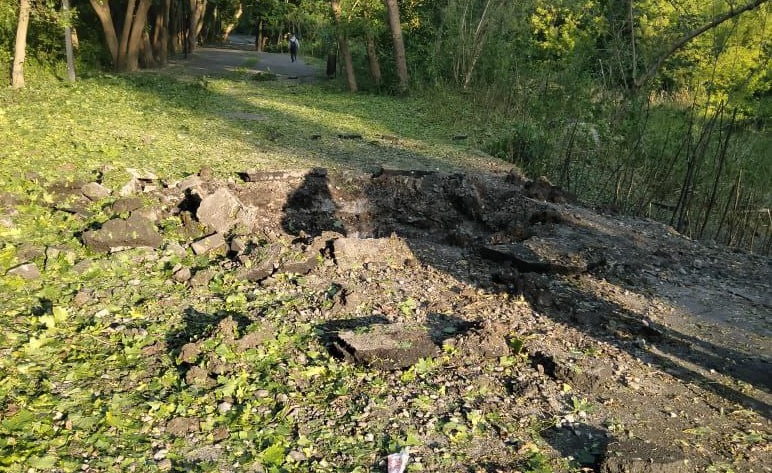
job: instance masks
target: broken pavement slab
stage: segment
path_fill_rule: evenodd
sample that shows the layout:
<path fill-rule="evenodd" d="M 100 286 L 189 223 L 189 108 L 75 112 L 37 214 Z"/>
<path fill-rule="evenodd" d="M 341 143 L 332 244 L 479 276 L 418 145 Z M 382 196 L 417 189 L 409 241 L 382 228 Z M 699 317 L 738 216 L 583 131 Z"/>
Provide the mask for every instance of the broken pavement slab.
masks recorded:
<path fill-rule="evenodd" d="M 275 181 L 298 180 L 308 176 L 323 177 L 327 177 L 327 170 L 324 168 L 310 168 L 312 169 L 277 171 L 269 171 L 249 170 L 236 173 L 244 182 L 258 182 Z"/>
<path fill-rule="evenodd" d="M 359 364 L 363 364 L 374 368 L 387 370 L 400 369 L 409 367 L 421 359 L 438 355 L 439 350 L 425 327 L 402 324 L 377 324 L 361 327 L 355 330 L 339 331 L 333 340 L 332 346 L 335 351 L 345 359 Z"/>
<path fill-rule="evenodd" d="M 238 214 L 242 207 L 241 202 L 226 188 L 220 188 L 212 194 L 203 198 L 196 212 L 196 216 L 199 222 L 209 228 L 219 233 L 226 233 L 238 223 Z"/>
<path fill-rule="evenodd" d="M 81 191 L 83 195 L 87 198 L 92 201 L 97 201 L 107 197 L 111 195 L 112 191 L 111 190 L 96 182 L 90 182 L 81 186 Z"/>
<path fill-rule="evenodd" d="M 218 253 L 225 254 L 228 246 L 226 241 L 222 234 L 218 233 L 214 233 L 198 240 L 191 244 L 191 248 L 196 255 L 209 254 L 216 254 Z"/>
<path fill-rule="evenodd" d="M 25 280 L 31 281 L 39 279 L 41 275 L 40 271 L 35 263 L 25 263 L 20 265 L 19 265 L 12 268 L 7 271 L 7 274 L 13 276 L 17 276 Z"/>
<path fill-rule="evenodd" d="M 415 260 L 414 254 L 404 239 L 393 237 L 376 239 L 340 238 L 334 240 L 333 244 L 335 260 L 340 270 L 346 271 L 367 264 L 383 264 L 391 266 L 403 266 L 408 262 Z"/>
<path fill-rule="evenodd" d="M 126 248 L 145 247 L 156 248 L 160 247 L 163 240 L 154 223 L 146 218 L 134 214 L 126 219 L 115 218 L 104 223 L 100 229 L 83 232 L 82 238 L 85 245 L 94 251 L 101 252 L 115 251 Z"/>
<path fill-rule="evenodd" d="M 483 246 L 479 248 L 479 253 L 483 258 L 498 262 L 510 262 L 521 272 L 553 273 L 560 274 L 578 274 L 583 273 L 605 264 L 605 258 L 597 256 L 588 256 L 584 253 L 593 253 L 577 251 L 573 248 L 566 248 L 556 247 L 553 241 L 535 241 L 527 240 L 523 243 L 512 243 Z"/>

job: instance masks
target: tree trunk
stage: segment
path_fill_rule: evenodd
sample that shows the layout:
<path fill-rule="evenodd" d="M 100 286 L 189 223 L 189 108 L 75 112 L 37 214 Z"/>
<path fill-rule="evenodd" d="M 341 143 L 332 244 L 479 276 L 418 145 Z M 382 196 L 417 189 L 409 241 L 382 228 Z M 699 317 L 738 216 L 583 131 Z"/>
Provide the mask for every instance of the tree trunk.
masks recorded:
<path fill-rule="evenodd" d="M 119 45 L 116 70 L 121 71 L 127 70 L 128 63 L 127 58 L 129 39 L 131 32 L 131 26 L 134 20 L 136 5 L 136 0 L 128 0 Z"/>
<path fill-rule="evenodd" d="M 73 50 L 72 31 L 69 18 L 65 18 L 67 22 L 64 33 L 67 70 L 68 80 L 73 83 L 76 79 L 74 64 Z M 64 16 L 67 17 L 69 9 L 70 9 L 69 0 L 62 0 L 62 9 Z"/>
<path fill-rule="evenodd" d="M 402 34 L 399 10 L 397 0 L 384 0 L 384 3 L 387 8 L 395 55 L 396 66 L 399 83 L 398 82 L 399 91 L 403 94 L 407 92 L 409 79 L 407 68 L 405 50 Z"/>
<path fill-rule="evenodd" d="M 258 21 L 256 34 L 255 45 L 256 49 L 258 52 L 262 52 L 263 48 L 263 21 L 264 20 L 260 19 Z"/>
<path fill-rule="evenodd" d="M 139 66 L 138 58 L 142 40 L 142 36 L 147 20 L 148 12 L 151 5 L 151 0 L 139 0 L 138 5 L 136 0 L 128 0 L 121 38 L 119 43 L 109 6 L 108 1 L 89 0 L 102 25 L 105 38 L 113 60 L 115 71 L 136 71 Z"/>
<path fill-rule="evenodd" d="M 109 5 L 106 1 L 94 0 L 90 0 L 90 2 L 95 11 L 95 12 L 101 23 L 107 45 L 113 61 L 114 67 L 117 68 L 117 64 L 119 45 L 116 31 L 114 25 Z"/>
<path fill-rule="evenodd" d="M 23 66 L 26 54 L 26 41 L 29 22 L 31 5 L 29 0 L 20 0 L 20 5 L 18 21 L 15 42 L 14 58 L 12 67 L 11 82 L 11 86 L 15 89 L 23 88 L 25 84 L 23 72 Z"/>
<path fill-rule="evenodd" d="M 200 35 L 203 25 L 204 16 L 207 4 L 207 0 L 189 0 L 190 10 L 190 17 L 188 41 L 188 52 L 192 53 L 195 49 L 199 35 Z"/>
<path fill-rule="evenodd" d="M 754 0 L 736 9 L 731 7 L 728 13 L 718 16 L 708 23 L 697 29 L 687 33 L 669 46 L 647 69 L 641 77 L 635 78 L 634 82 L 636 88 L 640 88 L 653 78 L 665 62 L 670 56 L 684 47 L 692 40 L 702 34 L 720 25 L 726 21 L 736 17 L 745 12 L 757 8 L 769 0 Z"/>
<path fill-rule="evenodd" d="M 331 5 L 335 22 L 338 32 L 337 34 L 339 49 L 342 55 L 350 92 L 357 92 L 358 88 L 353 64 L 353 60 L 346 36 L 341 27 L 341 9 L 339 0 L 331 0 Z"/>
<path fill-rule="evenodd" d="M 464 75 L 463 89 L 467 89 L 471 81 L 475 66 L 481 55 L 487 42 L 488 22 L 491 0 L 487 0 L 487 1 L 477 25 L 472 42 L 472 49 L 471 56 Z"/>
<path fill-rule="evenodd" d="M 230 34 L 238 23 L 243 13 L 242 5 L 239 1 L 237 10 L 234 15 L 232 22 L 226 25 L 223 30 L 223 42 L 227 43 Z"/>
<path fill-rule="evenodd" d="M 371 31 L 366 32 L 366 45 L 370 68 L 371 75 L 376 86 L 380 87 L 382 80 L 382 76 L 378 57 L 375 42 Z"/>
<path fill-rule="evenodd" d="M 161 29 L 161 35 L 160 46 L 158 50 L 158 60 L 160 66 L 166 65 L 168 61 L 169 39 L 170 18 L 171 0 L 163 0 L 163 17 Z"/>
<path fill-rule="evenodd" d="M 157 67 L 158 63 L 155 59 L 153 52 L 153 47 L 150 38 L 149 33 L 143 29 L 142 36 L 140 44 L 140 63 L 143 68 L 150 68 Z"/>
<path fill-rule="evenodd" d="M 140 0 L 139 4 L 136 9 L 131 26 L 131 31 L 126 49 L 126 71 L 135 71 L 139 69 L 139 56 L 142 46 L 149 9 L 151 5 L 151 0 Z"/>

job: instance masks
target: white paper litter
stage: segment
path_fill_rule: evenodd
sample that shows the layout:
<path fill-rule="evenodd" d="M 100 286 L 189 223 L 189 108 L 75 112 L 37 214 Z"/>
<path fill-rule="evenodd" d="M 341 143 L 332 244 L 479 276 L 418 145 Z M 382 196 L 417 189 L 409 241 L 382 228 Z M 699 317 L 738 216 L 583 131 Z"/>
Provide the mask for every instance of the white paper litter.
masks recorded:
<path fill-rule="evenodd" d="M 387 469 L 388 473 L 404 473 L 406 469 L 409 459 L 409 451 L 408 447 L 404 447 L 399 453 L 395 453 L 388 455 L 387 460 Z"/>

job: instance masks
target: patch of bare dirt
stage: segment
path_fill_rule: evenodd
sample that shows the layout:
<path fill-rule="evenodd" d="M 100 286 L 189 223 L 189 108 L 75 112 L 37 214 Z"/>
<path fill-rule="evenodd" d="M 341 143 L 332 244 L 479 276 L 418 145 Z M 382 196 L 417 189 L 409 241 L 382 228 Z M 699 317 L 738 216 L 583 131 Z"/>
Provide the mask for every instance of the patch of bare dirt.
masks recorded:
<path fill-rule="evenodd" d="M 577 407 L 561 427 L 547 434 L 558 450 L 577 441 L 605 458 L 631 458 L 621 466 L 606 465 L 604 471 L 635 471 L 635 452 L 610 451 L 635 440 L 654 444 L 653 449 L 675 446 L 679 454 L 663 453 L 649 471 L 690 471 L 718 461 L 746 456 L 745 471 L 769 471 L 769 445 L 743 445 L 743 432 L 769 431 L 772 346 L 770 342 L 770 258 L 693 241 L 660 223 L 600 213 L 572 202 L 573 198 L 543 180 L 531 181 L 517 174 L 448 174 L 429 172 L 384 171 L 372 176 L 335 176 L 312 172 L 293 185 L 284 207 L 273 216 L 285 231 L 312 239 L 329 238 L 337 259 L 361 261 L 360 270 L 347 263 L 341 284 L 350 297 L 345 310 L 355 309 L 357 301 L 368 301 L 376 314 L 392 322 L 411 322 L 383 296 L 387 288 L 399 288 L 407 294 L 419 294 L 424 324 L 435 314 L 450 314 L 464 322 L 502 324 L 523 338 L 535 372 L 513 382 L 509 389 L 519 402 L 536 397 L 556 407 L 564 382 L 597 408 L 590 414 Z M 386 275 L 370 263 L 368 249 L 395 235 L 409 247 L 402 258 L 381 258 L 400 269 Z M 467 356 L 487 350 L 485 339 L 477 338 L 479 345 Z M 349 239 L 362 239 L 358 250 L 350 250 Z M 543 375 L 557 385 L 546 389 Z M 461 337 L 461 345 L 476 339 Z"/>
<path fill-rule="evenodd" d="M 456 447 L 432 440 L 433 419 L 452 419 L 476 413 L 506 413 L 506 419 L 487 419 L 496 428 L 482 432 L 462 447 L 488 471 L 511 471 L 507 458 L 523 438 L 512 426 L 524 418 L 522 429 L 535 429 L 531 419 L 540 419 L 540 431 L 560 456 L 570 455 L 596 471 L 703 471 L 711 465 L 730 465 L 738 471 L 770 471 L 772 459 L 769 442 L 772 395 L 770 321 L 772 268 L 769 257 L 730 251 L 723 247 L 695 242 L 654 221 L 604 214 L 583 206 L 544 179 L 530 180 L 517 173 L 453 173 L 383 170 L 371 176 L 314 170 L 303 172 L 244 172 L 228 182 L 203 177 L 153 190 L 162 202 L 180 202 L 165 212 L 187 213 L 191 225 L 201 225 L 200 236 L 219 234 L 218 249 L 202 246 L 200 252 L 219 251 L 223 256 L 220 269 L 267 287 L 280 283 L 279 273 L 303 274 L 306 287 L 324 294 L 324 305 L 293 315 L 300 321 L 317 323 L 327 344 L 349 353 L 349 359 L 379 368 L 401 368 L 442 347 L 455 354 L 454 364 L 437 376 L 438 392 L 402 392 L 389 402 L 393 412 L 373 412 L 373 418 L 391 418 L 399 412 L 427 442 L 418 450 L 429 470 L 441 467 L 431 461 Z M 213 362 L 211 371 L 188 371 L 189 383 L 206 386 L 219 368 Z M 166 427 L 177 436 L 196 431 L 195 421 L 179 418 Z M 179 357 L 187 363 L 199 357 L 199 341 L 183 346 Z M 417 396 L 434 399 L 427 412 L 413 412 Z M 227 339 L 234 321 L 227 319 L 214 332 Z M 259 340 L 232 339 L 232 344 L 258 344 Z M 193 290 L 205 290 L 206 282 L 192 284 Z M 400 338 L 399 330 L 410 330 L 413 335 Z M 379 337 L 362 336 L 376 329 Z"/>

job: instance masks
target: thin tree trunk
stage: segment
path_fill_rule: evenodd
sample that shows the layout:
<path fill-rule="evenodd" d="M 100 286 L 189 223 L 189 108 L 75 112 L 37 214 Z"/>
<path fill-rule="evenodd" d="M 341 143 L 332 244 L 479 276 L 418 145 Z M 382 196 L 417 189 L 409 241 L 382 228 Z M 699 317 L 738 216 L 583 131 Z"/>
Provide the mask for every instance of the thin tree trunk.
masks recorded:
<path fill-rule="evenodd" d="M 157 66 L 157 62 L 154 57 L 153 52 L 153 47 L 150 38 L 149 33 L 145 30 L 143 30 L 140 45 L 140 62 L 143 68 L 152 68 Z"/>
<path fill-rule="evenodd" d="M 26 53 L 26 41 L 29 22 L 31 5 L 29 0 L 20 0 L 20 5 L 16 35 L 15 41 L 14 58 L 12 67 L 11 82 L 11 86 L 15 89 L 23 88 L 25 84 L 23 72 L 23 65 L 25 61 Z"/>
<path fill-rule="evenodd" d="M 69 82 L 74 82 L 76 79 L 74 64 L 72 34 L 72 29 L 70 23 L 69 18 L 66 18 L 68 24 L 65 27 L 64 37 L 65 41 L 66 61 L 67 66 L 66 67 Z M 62 0 L 62 10 L 65 16 L 66 17 L 70 9 L 69 0 Z"/>
<path fill-rule="evenodd" d="M 166 65 L 168 61 L 169 39 L 170 20 L 171 0 L 163 0 L 163 15 L 161 31 L 160 47 L 158 51 L 158 60 L 160 66 Z"/>
<path fill-rule="evenodd" d="M 466 70 L 463 85 L 463 89 L 467 89 L 471 81 L 472 75 L 477 62 L 483 51 L 487 38 L 488 14 L 491 0 L 487 0 L 483 11 L 480 18 L 473 38 L 471 59 Z"/>
<path fill-rule="evenodd" d="M 116 70 L 120 71 L 124 71 L 128 69 L 127 53 L 128 51 L 129 39 L 131 32 L 131 26 L 134 20 L 136 5 L 136 0 L 128 0 L 124 21 L 119 44 L 118 54 L 118 58 L 116 66 Z"/>
<path fill-rule="evenodd" d="M 131 25 L 131 31 L 126 45 L 125 70 L 130 72 L 135 71 L 139 68 L 139 55 L 143 41 L 143 37 L 149 9 L 151 5 L 151 0 L 140 0 L 136 8 Z"/>
<path fill-rule="evenodd" d="M 119 44 L 111 13 L 110 7 L 106 1 L 103 2 L 99 0 L 89 0 L 102 26 L 106 42 L 113 61 L 113 64 L 117 69 Z"/>
<path fill-rule="evenodd" d="M 709 217 L 716 203 L 718 187 L 726 158 L 727 151 L 731 135 L 735 124 L 736 116 L 736 108 L 734 111 L 727 130 L 725 138 L 718 151 L 718 158 L 717 168 L 710 197 L 707 206 L 702 226 L 697 237 L 702 238 L 705 230 L 709 221 Z"/>
<path fill-rule="evenodd" d="M 344 66 L 345 68 L 350 92 L 357 92 L 358 88 L 355 74 L 351 52 L 348 45 L 348 41 L 345 34 L 342 30 L 341 19 L 341 9 L 339 0 L 331 0 L 331 4 L 333 15 L 338 31 L 337 37 L 340 51 L 343 57 Z"/>
<path fill-rule="evenodd" d="M 263 21 L 261 18 L 258 22 L 256 36 L 255 45 L 256 49 L 258 52 L 262 52 L 263 48 Z"/>
<path fill-rule="evenodd" d="M 399 8 L 396 0 L 384 0 L 388 15 L 395 55 L 396 66 L 398 78 L 398 85 L 400 93 L 405 94 L 408 90 L 409 78 L 407 69 L 405 49 L 404 44 L 401 27 Z"/>
<path fill-rule="evenodd" d="M 371 75 L 376 86 L 376 87 L 380 87 L 382 80 L 382 76 L 378 57 L 375 42 L 371 31 L 366 32 L 366 45 Z"/>
<path fill-rule="evenodd" d="M 233 22 L 226 25 L 223 31 L 223 42 L 227 42 L 230 34 L 238 23 L 243 13 L 242 5 L 239 1 L 238 8 L 234 16 Z"/>
<path fill-rule="evenodd" d="M 199 35 L 203 26 L 203 22 L 207 1 L 205 0 L 189 0 L 190 10 L 190 16 L 188 40 L 188 50 L 191 54 L 195 49 Z"/>

